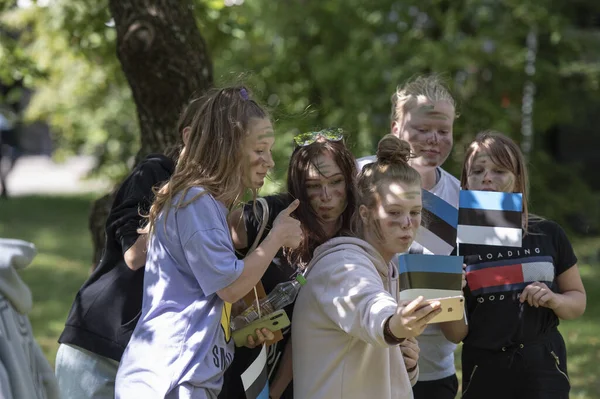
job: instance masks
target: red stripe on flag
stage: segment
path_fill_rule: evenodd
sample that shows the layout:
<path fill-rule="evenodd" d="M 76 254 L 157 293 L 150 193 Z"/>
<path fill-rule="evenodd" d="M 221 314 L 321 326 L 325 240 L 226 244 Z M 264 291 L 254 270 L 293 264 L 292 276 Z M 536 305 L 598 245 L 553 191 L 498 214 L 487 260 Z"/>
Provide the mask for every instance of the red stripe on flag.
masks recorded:
<path fill-rule="evenodd" d="M 467 272 L 466 276 L 469 287 L 473 291 L 484 288 L 503 285 L 520 283 L 524 282 L 523 273 L 521 264 L 507 266 L 493 267 Z"/>

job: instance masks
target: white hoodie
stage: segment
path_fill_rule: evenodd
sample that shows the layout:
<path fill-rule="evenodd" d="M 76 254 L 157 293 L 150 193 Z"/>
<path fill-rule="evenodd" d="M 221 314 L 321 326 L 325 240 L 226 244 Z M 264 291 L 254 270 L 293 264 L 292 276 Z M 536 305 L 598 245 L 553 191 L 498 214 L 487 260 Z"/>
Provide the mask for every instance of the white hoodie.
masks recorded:
<path fill-rule="evenodd" d="M 401 399 L 413 399 L 412 386 L 418 378 L 418 368 L 408 376 L 400 347 L 386 343 L 383 332 L 385 320 L 396 312 L 399 295 L 398 272 L 391 261 L 388 265 L 371 245 L 361 239 L 350 237 L 336 237 L 316 248 L 312 262 L 308 265 L 307 282 L 300 291 L 294 307 L 292 329 L 294 384 L 294 398 L 299 399 L 350 399 L 354 398 Z"/>

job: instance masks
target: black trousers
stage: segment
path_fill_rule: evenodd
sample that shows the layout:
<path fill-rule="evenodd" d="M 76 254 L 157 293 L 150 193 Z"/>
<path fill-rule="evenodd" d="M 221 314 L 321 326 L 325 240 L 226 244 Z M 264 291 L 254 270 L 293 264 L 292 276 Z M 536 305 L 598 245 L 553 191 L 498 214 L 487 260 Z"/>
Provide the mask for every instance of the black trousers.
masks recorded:
<path fill-rule="evenodd" d="M 418 381 L 413 387 L 414 399 L 455 399 L 458 389 L 458 380 L 456 374 L 438 380 L 426 381 Z"/>
<path fill-rule="evenodd" d="M 569 399 L 570 384 L 567 371 L 567 360 L 565 343 L 560 333 L 556 330 L 549 333 L 538 341 L 534 343 L 516 344 L 510 347 L 505 347 L 498 351 L 483 350 L 464 345 L 462 352 L 463 382 L 462 389 L 463 399 Z"/>

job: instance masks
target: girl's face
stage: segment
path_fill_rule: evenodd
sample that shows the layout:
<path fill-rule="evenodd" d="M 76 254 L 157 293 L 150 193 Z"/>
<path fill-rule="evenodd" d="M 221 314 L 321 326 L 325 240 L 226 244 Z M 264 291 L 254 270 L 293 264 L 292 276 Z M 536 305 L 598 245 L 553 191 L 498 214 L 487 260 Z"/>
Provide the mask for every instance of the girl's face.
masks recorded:
<path fill-rule="evenodd" d="M 306 181 L 306 187 L 308 199 L 313 210 L 317 215 L 322 223 L 337 222 L 339 218 L 345 210 L 347 204 L 346 187 L 346 181 L 342 171 L 335 161 L 331 153 L 325 152 L 314 159 L 307 172 Z"/>
<path fill-rule="evenodd" d="M 274 131 L 270 120 L 267 118 L 263 119 L 254 119 L 250 122 L 249 131 L 244 143 L 244 151 L 248 165 L 244 168 L 245 174 L 243 182 L 247 187 L 257 189 L 263 186 L 265 178 L 268 172 L 274 165 L 271 150 L 275 141 Z"/>
<path fill-rule="evenodd" d="M 467 174 L 467 182 L 469 190 L 493 191 L 498 192 L 514 192 L 516 185 L 516 177 L 513 172 L 505 168 L 494 163 L 486 151 L 479 150 L 474 157 Z"/>
<path fill-rule="evenodd" d="M 409 143 L 415 158 L 411 159 L 411 165 L 419 170 L 440 167 L 448 157 L 453 145 L 453 124 L 455 117 L 455 109 L 449 102 L 445 101 L 432 102 L 423 98 L 404 115 L 403 121 L 396 121 L 392 127 L 392 133 Z"/>
<path fill-rule="evenodd" d="M 361 205 L 359 211 L 363 222 L 370 222 L 366 227 L 366 238 L 380 253 L 387 262 L 396 254 L 406 252 L 414 240 L 421 222 L 422 201 L 421 194 L 421 187 L 417 185 L 410 185 L 396 181 L 382 182 L 378 189 L 380 200 L 375 209 L 369 210 L 365 205 Z M 382 240 L 376 239 L 374 221 L 379 221 Z M 369 218 L 369 212 L 371 212 L 371 218 Z"/>

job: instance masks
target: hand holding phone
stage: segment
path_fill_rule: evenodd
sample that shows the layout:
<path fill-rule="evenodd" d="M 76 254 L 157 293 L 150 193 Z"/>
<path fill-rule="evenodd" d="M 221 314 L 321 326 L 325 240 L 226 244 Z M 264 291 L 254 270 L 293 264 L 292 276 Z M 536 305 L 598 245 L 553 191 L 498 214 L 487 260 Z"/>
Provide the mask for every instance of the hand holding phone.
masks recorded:
<path fill-rule="evenodd" d="M 232 334 L 236 347 L 246 346 L 247 343 L 252 343 L 247 336 L 251 336 L 252 340 L 255 342 L 259 340 L 259 338 L 256 333 L 256 330 L 262 331 L 265 328 L 272 332 L 280 330 L 290 325 L 290 321 L 284 309 L 281 309 L 263 317 L 239 329 L 232 332 Z"/>
<path fill-rule="evenodd" d="M 426 302 L 423 296 L 421 296 L 411 301 L 401 301 L 398 305 L 397 312 L 389 319 L 389 327 L 394 336 L 400 338 L 404 338 L 415 337 L 421 334 L 426 327 L 427 323 L 441 312 L 440 303 L 436 301 Z"/>
<path fill-rule="evenodd" d="M 274 333 L 266 328 L 259 330 L 255 330 L 256 340 L 253 335 L 248 335 L 247 340 L 245 346 L 251 349 L 260 346 L 265 343 L 274 339 L 275 337 Z"/>
<path fill-rule="evenodd" d="M 441 312 L 431 319 L 428 323 L 429 324 L 439 323 L 444 322 L 453 321 L 462 319 L 464 312 L 464 296 L 454 296 L 452 297 L 446 297 L 442 298 L 430 299 L 425 301 L 426 303 L 439 302 L 440 304 Z"/>

